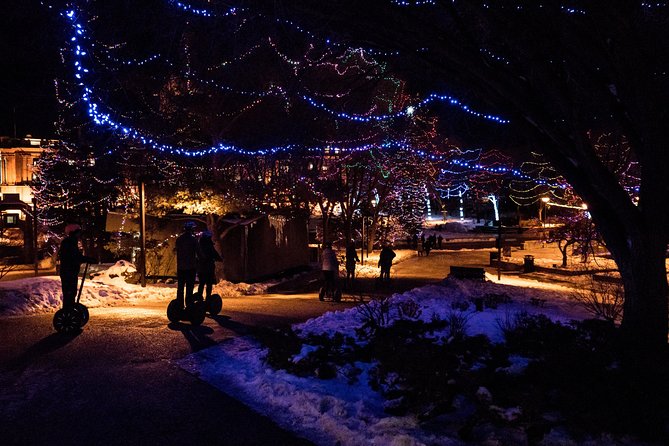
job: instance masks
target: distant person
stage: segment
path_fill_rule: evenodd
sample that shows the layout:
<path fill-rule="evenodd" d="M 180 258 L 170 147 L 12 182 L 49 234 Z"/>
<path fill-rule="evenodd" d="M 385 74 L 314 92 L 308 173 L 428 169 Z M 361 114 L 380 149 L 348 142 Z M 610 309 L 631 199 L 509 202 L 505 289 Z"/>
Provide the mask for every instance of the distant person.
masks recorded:
<path fill-rule="evenodd" d="M 177 300 L 183 310 L 184 306 L 184 297 L 186 306 L 190 306 L 193 302 L 193 292 L 197 268 L 197 240 L 194 235 L 194 231 L 196 226 L 194 222 L 189 221 L 184 224 L 182 233 L 177 237 L 176 242 L 177 272 Z"/>
<path fill-rule="evenodd" d="M 437 237 L 437 243 L 438 249 L 442 250 L 442 246 L 443 238 L 441 234 Z"/>
<path fill-rule="evenodd" d="M 417 254 L 419 257 L 424 255 L 424 247 L 423 242 L 421 239 L 417 239 L 417 244 L 416 246 Z"/>
<path fill-rule="evenodd" d="M 423 248 L 425 256 L 429 256 L 429 254 L 432 248 L 432 243 L 431 238 L 428 238 L 424 243 Z"/>
<path fill-rule="evenodd" d="M 328 290 L 334 290 L 336 286 L 336 280 L 338 273 L 339 264 L 336 253 L 332 248 L 332 242 L 325 242 L 323 245 L 324 248 L 321 254 L 321 267 L 325 284 L 325 288 Z"/>
<path fill-rule="evenodd" d="M 81 234 L 81 226 L 77 224 L 68 224 L 65 228 L 66 237 L 62 240 L 59 251 L 58 256 L 60 260 L 60 268 L 59 273 L 61 281 L 62 293 L 62 300 L 63 308 L 69 308 L 74 306 L 78 286 L 78 277 L 80 269 L 82 263 L 95 263 L 97 259 L 90 257 L 84 256 L 79 248 L 79 238 Z"/>
<path fill-rule="evenodd" d="M 213 286 L 215 282 L 215 262 L 220 262 L 224 260 L 216 250 L 212 238 L 212 233 L 206 229 L 200 236 L 197 246 L 197 274 L 199 282 L 198 289 L 199 294 L 207 299 L 211 297 Z M 202 294 L 205 289 L 206 286 L 206 295 Z"/>
<path fill-rule="evenodd" d="M 355 275 L 356 263 L 359 263 L 360 261 L 357 254 L 353 240 L 347 245 L 346 252 L 346 276 L 347 282 L 350 282 L 352 284 L 355 279 Z"/>
<path fill-rule="evenodd" d="M 418 238 L 417 234 L 414 234 L 412 240 L 413 241 L 412 248 L 414 249 L 418 249 Z"/>
<path fill-rule="evenodd" d="M 392 262 L 396 255 L 394 251 L 390 247 L 388 244 L 384 244 L 384 245 L 380 253 L 378 265 L 380 268 L 380 278 L 379 278 L 382 283 L 384 281 L 389 282 L 390 280 L 390 270 Z"/>

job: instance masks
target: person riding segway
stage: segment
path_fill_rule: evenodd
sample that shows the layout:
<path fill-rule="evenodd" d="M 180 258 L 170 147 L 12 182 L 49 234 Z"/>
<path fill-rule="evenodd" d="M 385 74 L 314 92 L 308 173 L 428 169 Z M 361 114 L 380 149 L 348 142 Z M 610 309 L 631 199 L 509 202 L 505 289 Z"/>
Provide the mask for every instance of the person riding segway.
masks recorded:
<path fill-rule="evenodd" d="M 319 291 L 319 300 L 324 301 L 326 296 L 337 302 L 341 301 L 342 294 L 338 283 L 339 267 L 339 262 L 336 254 L 332 248 L 332 242 L 325 242 L 321 257 L 321 267 L 324 279 L 324 284 Z"/>
<path fill-rule="evenodd" d="M 222 262 L 223 258 L 216 250 L 212 238 L 212 233 L 206 229 L 201 234 L 197 244 L 197 274 L 199 282 L 196 298 L 202 299 L 203 294 L 206 290 L 205 301 L 205 305 L 208 312 L 213 316 L 218 315 L 222 308 L 222 300 L 219 294 L 212 294 L 213 286 L 216 280 L 215 267 L 215 262 Z"/>
<path fill-rule="evenodd" d="M 62 294 L 62 308 L 55 313 L 53 323 L 54 327 L 58 333 L 71 333 L 79 330 L 87 323 L 89 316 L 88 308 L 80 303 L 80 299 L 88 269 L 88 264 L 96 262 L 95 258 L 84 256 L 79 249 L 79 239 L 81 232 L 81 226 L 77 224 L 68 224 L 65 228 L 66 237 L 62 240 L 58 255 L 60 262 L 59 276 L 61 280 Z M 81 263 L 87 263 L 78 293 L 77 292 L 77 285 Z"/>
<path fill-rule="evenodd" d="M 196 224 L 191 221 L 187 221 L 184 225 L 182 234 L 176 239 L 177 275 L 177 297 L 169 303 L 167 310 L 167 317 L 172 322 L 177 322 L 181 320 L 189 320 L 192 325 L 199 325 L 204 321 L 206 309 L 205 304 L 193 294 L 196 273 L 197 257 L 197 241 L 194 235 Z"/>

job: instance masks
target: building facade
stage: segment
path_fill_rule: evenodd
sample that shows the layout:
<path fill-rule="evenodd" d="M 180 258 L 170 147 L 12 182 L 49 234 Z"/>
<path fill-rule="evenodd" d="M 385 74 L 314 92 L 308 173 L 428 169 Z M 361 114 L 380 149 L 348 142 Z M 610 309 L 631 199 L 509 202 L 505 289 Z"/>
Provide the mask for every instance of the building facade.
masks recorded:
<path fill-rule="evenodd" d="M 28 263 L 33 261 L 35 251 L 34 242 L 34 231 L 32 215 L 32 202 L 33 196 L 31 188 L 35 164 L 47 145 L 55 141 L 43 140 L 29 137 L 22 139 L 0 137 L 0 257 L 16 259 L 19 263 Z"/>

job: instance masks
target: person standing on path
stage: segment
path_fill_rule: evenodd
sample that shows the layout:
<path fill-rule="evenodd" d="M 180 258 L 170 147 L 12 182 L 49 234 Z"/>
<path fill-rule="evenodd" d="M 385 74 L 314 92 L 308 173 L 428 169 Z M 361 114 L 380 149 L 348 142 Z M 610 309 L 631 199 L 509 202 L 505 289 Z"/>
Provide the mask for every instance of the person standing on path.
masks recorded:
<path fill-rule="evenodd" d="M 357 254 L 353 240 L 348 245 L 346 251 L 346 274 L 347 282 L 352 286 L 355 279 L 355 272 L 356 264 L 360 261 Z"/>
<path fill-rule="evenodd" d="M 199 294 L 207 299 L 211 298 L 212 289 L 216 280 L 215 267 L 215 262 L 222 262 L 223 258 L 216 250 L 212 238 L 212 233 L 206 229 L 200 236 L 197 246 L 197 274 L 199 282 L 198 289 Z M 206 286 L 206 296 L 202 294 L 205 290 Z"/>
<path fill-rule="evenodd" d="M 58 254 L 60 261 L 59 275 L 61 280 L 62 296 L 62 302 L 63 308 L 68 308 L 74 305 L 77 292 L 78 277 L 80 269 L 82 263 L 95 263 L 96 259 L 83 255 L 79 248 L 79 238 L 81 234 L 81 226 L 77 224 L 68 224 L 65 228 L 66 237 L 62 240 Z"/>
<path fill-rule="evenodd" d="M 194 235 L 195 223 L 191 221 L 187 221 L 184 225 L 182 234 L 176 240 L 177 274 L 177 300 L 183 310 L 184 306 L 184 297 L 186 306 L 192 305 L 192 299 L 197 267 L 197 241 Z"/>
<path fill-rule="evenodd" d="M 385 282 L 383 281 L 390 282 L 390 270 L 392 262 L 396 255 L 389 245 L 385 244 L 384 245 L 380 253 L 378 265 L 380 268 L 380 282 Z"/>
<path fill-rule="evenodd" d="M 334 291 L 336 286 L 336 276 L 338 275 L 339 263 L 336 254 L 332 248 L 332 242 L 326 242 L 323 244 L 324 248 L 321 254 L 321 267 L 325 283 L 326 290 L 330 291 Z"/>

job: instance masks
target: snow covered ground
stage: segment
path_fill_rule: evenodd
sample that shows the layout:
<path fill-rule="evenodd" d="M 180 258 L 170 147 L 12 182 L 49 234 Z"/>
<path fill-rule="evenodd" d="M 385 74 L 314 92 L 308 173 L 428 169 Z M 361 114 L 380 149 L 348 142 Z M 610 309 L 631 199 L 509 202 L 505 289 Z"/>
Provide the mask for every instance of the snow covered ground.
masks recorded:
<path fill-rule="evenodd" d="M 135 266 L 126 261 L 119 261 L 115 264 L 85 282 L 81 297 L 81 303 L 90 308 L 112 306 L 122 304 L 137 304 L 141 302 L 167 302 L 176 297 L 175 285 L 148 285 L 144 287 L 126 283 L 123 275 L 135 272 Z M 14 316 L 54 312 L 61 307 L 61 285 L 59 276 L 43 276 L 37 277 L 0 282 L 0 316 Z M 268 282 L 256 284 L 249 284 L 243 283 L 235 284 L 225 281 L 220 281 L 214 288 L 214 292 L 224 297 L 229 296 L 262 294 L 270 286 L 276 282 Z"/>
<path fill-rule="evenodd" d="M 237 338 L 186 357 L 179 363 L 182 367 L 276 421 L 281 426 L 318 444 L 327 445 L 449 445 L 462 444 L 459 439 L 432 432 L 423 428 L 415 416 L 392 416 L 384 413 L 382 397 L 367 385 L 367 376 L 373 364 L 356 363 L 355 367 L 362 371 L 357 380 L 351 383 L 346 370 L 339 370 L 335 379 L 323 380 L 316 377 L 299 377 L 269 367 L 262 361 L 268 352 L 252 338 Z M 467 281 L 447 280 L 440 284 L 421 287 L 391 298 L 396 303 L 412 301 L 420 306 L 420 320 L 429 321 L 434 317 L 447 318 L 455 311 L 453 303 L 471 302 L 475 298 L 493 294 L 510 296 L 512 302 L 478 312 L 471 306 L 462 313 L 468 318 L 468 335 L 485 334 L 494 342 L 503 341 L 500 323 L 519 312 L 542 313 L 554 320 L 565 321 L 590 317 L 569 298 L 568 291 L 561 287 L 543 284 L 543 288 L 531 288 L 515 279 L 516 283 L 501 284 L 488 281 L 484 283 Z M 293 327 L 301 337 L 310 334 L 343 334 L 358 339 L 354 328 L 362 326 L 361 312 L 353 308 L 332 312 Z M 301 353 L 292 359 L 295 363 L 316 347 L 305 344 Z M 555 435 L 555 444 L 575 444 L 560 435 Z M 518 358 L 510 369 L 522 369 L 525 364 L 523 358 Z M 445 334 L 434 333 L 435 339 Z M 393 319 L 400 316 L 396 313 L 392 313 Z"/>
<path fill-rule="evenodd" d="M 391 416 L 384 412 L 384 399 L 368 385 L 368 374 L 375 364 L 357 363 L 353 366 L 361 372 L 352 382 L 346 370 L 338 370 L 336 379 L 324 380 L 313 377 L 298 377 L 281 370 L 274 370 L 262 361 L 268 351 L 253 338 L 238 337 L 186 357 L 178 363 L 181 367 L 274 420 L 281 426 L 318 444 L 365 445 L 450 445 L 463 444 L 455 437 L 425 429 L 415 416 Z M 495 343 L 503 340 L 500 324 L 519 312 L 542 313 L 554 320 L 565 321 L 585 318 L 590 316 L 571 300 L 569 288 L 515 277 L 504 277 L 500 283 L 489 276 L 486 283 L 451 280 L 419 288 L 390 297 L 394 304 L 412 301 L 420 306 L 419 318 L 428 322 L 435 317 L 446 319 L 456 311 L 466 318 L 468 335 L 485 334 Z M 135 270 L 131 264 L 121 261 L 86 283 L 81 302 L 90 307 L 107 306 L 144 301 L 167 301 L 175 297 L 174 286 L 149 286 L 145 288 L 125 283 L 122 276 Z M 61 306 L 59 278 L 52 276 L 0 282 L 0 316 L 6 316 L 53 312 Z M 338 333 L 357 338 L 355 328 L 362 324 L 362 312 L 352 309 L 331 312 L 293 327 L 300 336 Z M 253 284 L 234 284 L 224 281 L 216 285 L 215 291 L 225 296 L 262 293 L 274 283 Z M 477 312 L 472 304 L 462 312 L 462 304 L 486 295 L 505 295 L 511 298 L 511 302 Z M 371 257 L 357 271 L 362 278 L 378 276 L 377 258 Z M 552 433 L 543 444 L 577 444 L 558 433 Z M 515 358 L 509 372 L 522 370 L 525 364 L 524 358 Z M 305 344 L 303 350 L 292 359 L 297 362 L 315 348 Z M 408 251 L 399 250 L 397 260 L 412 254 Z M 396 311 L 391 313 L 392 318 L 400 317 Z M 590 444 L 610 444 L 606 442 L 594 442 Z M 436 332 L 435 337 L 446 335 Z"/>

